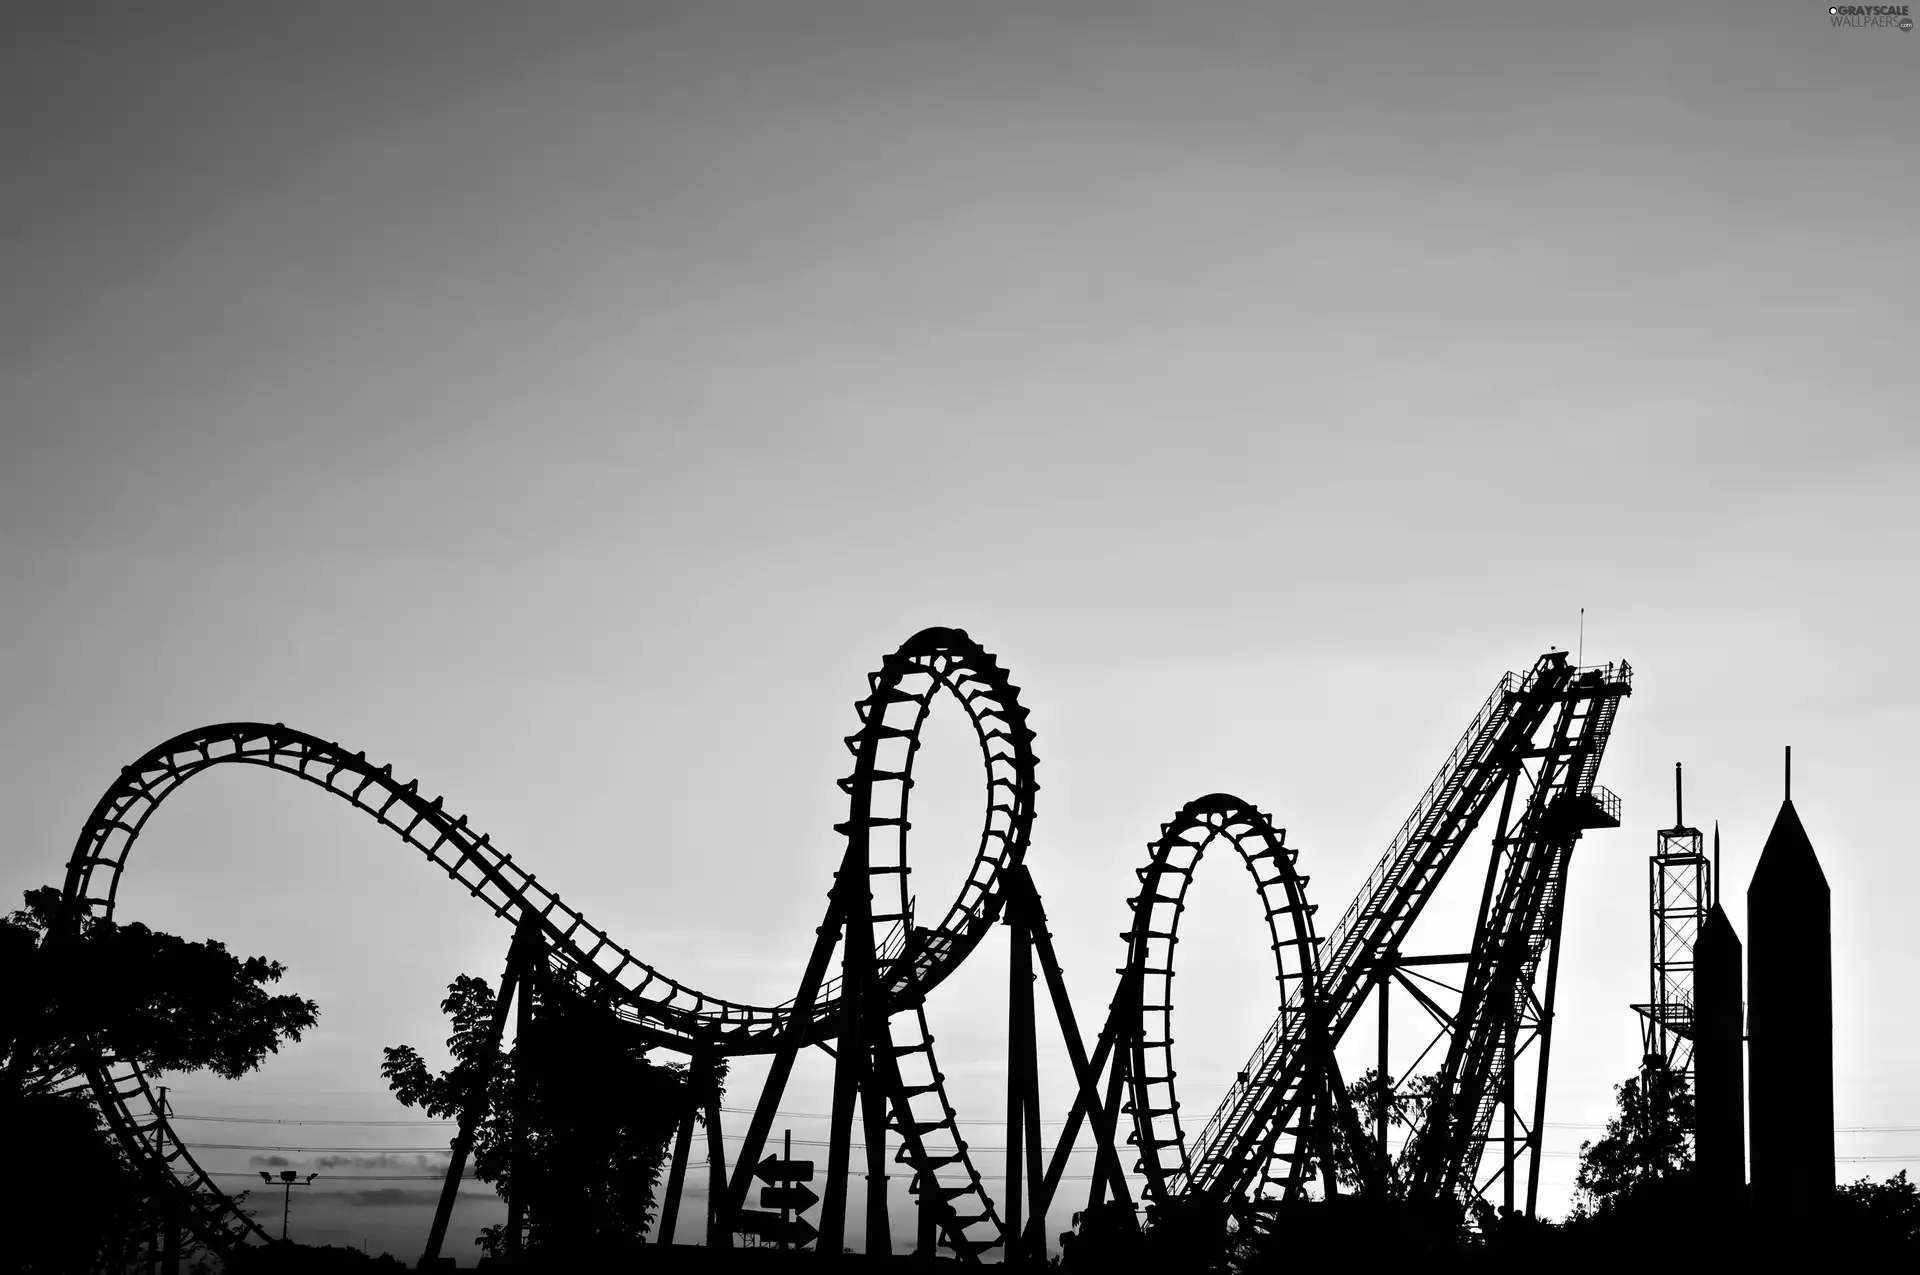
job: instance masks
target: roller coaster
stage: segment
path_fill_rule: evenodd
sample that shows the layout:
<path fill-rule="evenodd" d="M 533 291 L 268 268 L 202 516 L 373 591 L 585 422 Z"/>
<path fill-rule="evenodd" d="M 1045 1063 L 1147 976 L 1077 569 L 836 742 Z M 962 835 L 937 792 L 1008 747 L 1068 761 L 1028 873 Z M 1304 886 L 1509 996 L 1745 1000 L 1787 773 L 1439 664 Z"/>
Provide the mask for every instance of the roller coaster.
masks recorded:
<path fill-rule="evenodd" d="M 890 1252 L 888 1150 L 909 1175 L 920 1253 L 1021 1263 L 1044 1259 L 1046 1219 L 1080 1138 L 1092 1141 L 1091 1205 L 1206 1203 L 1227 1217 L 1274 1202 L 1338 1193 L 1341 1163 L 1355 1193 L 1462 1208 L 1497 1197 L 1514 1209 L 1524 1162 L 1526 1211 L 1535 1208 L 1565 892 L 1572 853 L 1584 830 L 1619 826 L 1619 802 L 1595 781 L 1619 702 L 1632 691 L 1628 664 L 1578 668 L 1559 650 L 1498 681 L 1344 913 L 1321 935 L 1287 833 L 1246 800 L 1217 792 L 1186 804 L 1151 842 L 1130 909 L 1121 974 L 1097 1033 L 1083 1036 L 1028 863 L 1037 791 L 1033 730 L 1005 669 L 961 629 L 917 632 L 870 675 L 851 736 L 844 852 L 794 997 L 776 1006 L 729 1001 L 688 986 L 636 956 L 434 798 L 358 753 L 276 722 L 213 725 L 168 739 L 122 770 L 81 829 L 64 881 L 68 925 L 113 916 L 120 881 L 147 820 L 188 779 L 222 764 L 260 766 L 301 778 L 370 815 L 516 929 L 494 1038 L 516 979 L 539 978 L 597 996 L 647 1045 L 693 1059 L 768 1055 L 768 1073 L 730 1171 L 723 1153 L 717 1104 L 703 1112 L 710 1140 L 708 1242 L 729 1243 L 799 1054 L 817 1048 L 833 1060 L 831 1123 L 817 1249 L 836 1253 L 846 1240 L 855 1146 L 864 1153 L 866 1251 Z M 1177 1098 L 1172 993 L 1180 921 L 1199 862 L 1214 847 L 1232 847 L 1252 877 L 1269 928 L 1276 984 L 1275 1019 L 1206 1123 L 1192 1134 Z M 929 1032 L 927 999 L 1000 924 L 1010 935 L 1005 1183 L 996 1201 L 961 1130 Z M 911 796 L 923 725 L 944 696 L 968 716 L 985 764 L 985 814 L 970 871 L 938 924 L 920 925 L 908 887 Z M 174 1189 L 187 1225 L 216 1252 L 268 1239 L 172 1134 L 142 1068 L 109 1052 L 92 1059 L 87 1079 L 126 1151 Z M 1396 1152 L 1390 1141 L 1389 989 L 1398 987 L 1438 1028 L 1417 1125 Z M 1493 813 L 1491 848 L 1470 944 L 1458 952 L 1420 949 L 1415 925 L 1475 829 Z M 1074 1078 L 1074 1097 L 1050 1152 L 1040 1137 L 1037 984 L 1043 988 Z M 1336 1054 L 1371 1002 L 1379 1015 L 1377 1083 L 1388 1091 L 1367 1129 Z M 658 1240 L 671 1242 L 691 1146 L 691 1117 L 677 1135 Z M 427 1255 L 436 1257 L 472 1128 L 463 1125 Z M 1457 968 L 1457 987 L 1425 973 L 1431 967 Z M 1521 1084 L 1520 1061 L 1531 1051 L 1532 1085 Z"/>

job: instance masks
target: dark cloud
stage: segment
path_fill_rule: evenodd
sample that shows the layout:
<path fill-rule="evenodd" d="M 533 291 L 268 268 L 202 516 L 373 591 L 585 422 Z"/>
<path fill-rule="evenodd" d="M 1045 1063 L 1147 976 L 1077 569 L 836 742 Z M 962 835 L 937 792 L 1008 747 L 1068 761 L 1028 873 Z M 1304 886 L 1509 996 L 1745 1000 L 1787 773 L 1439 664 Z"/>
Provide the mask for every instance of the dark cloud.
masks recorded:
<path fill-rule="evenodd" d="M 437 1204 L 439 1192 L 432 1190 L 417 1190 L 388 1187 L 337 1193 L 336 1197 L 344 1203 L 357 1207 L 431 1207 Z"/>
<path fill-rule="evenodd" d="M 279 1155 L 257 1155 L 249 1158 L 249 1167 L 256 1169 L 292 1169 L 332 1174 L 377 1173 L 433 1177 L 444 1176 L 450 1162 L 448 1156 L 434 1153 L 414 1154 L 375 1153 L 362 1155 L 326 1155 L 308 1158 L 290 1158 Z"/>
<path fill-rule="evenodd" d="M 408 1155 L 376 1154 L 372 1155 L 330 1155 L 320 1157 L 313 1161 L 314 1168 L 321 1171 L 352 1170 L 444 1174 L 449 1166 L 449 1157 L 437 1154 L 418 1154 Z"/>

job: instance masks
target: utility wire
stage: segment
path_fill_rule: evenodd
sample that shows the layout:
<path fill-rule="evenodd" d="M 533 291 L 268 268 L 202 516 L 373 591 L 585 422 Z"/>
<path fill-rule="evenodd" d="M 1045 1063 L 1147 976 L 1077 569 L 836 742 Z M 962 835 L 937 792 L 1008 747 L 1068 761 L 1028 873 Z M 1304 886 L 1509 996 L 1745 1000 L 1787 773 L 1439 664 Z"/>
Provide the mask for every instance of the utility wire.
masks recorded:
<path fill-rule="evenodd" d="M 171 1112 L 169 1120 L 252 1124 L 375 1127 L 455 1128 L 458 1122 L 450 1120 L 364 1120 L 187 1115 Z M 1858 1134 L 1920 1132 L 1920 1125 L 1885 1125 L 1881 1126 L 1836 1126 L 1835 1133 Z M 1605 1124 L 1547 1121 L 1544 1128 L 1566 1130 L 1605 1130 Z M 778 1111 L 777 1116 L 790 1119 L 830 1119 L 826 1113 Z M 984 1118 L 957 1120 L 962 1125 L 1004 1125 L 1002 1120 Z M 731 1114 L 753 1114 L 753 1108 L 723 1107 L 721 1111 Z M 1042 1120 L 1042 1126 L 1064 1126 L 1065 1120 Z"/>
<path fill-rule="evenodd" d="M 369 1127 L 455 1127 L 458 1122 L 450 1120 L 362 1120 L 275 1118 L 201 1115 L 182 1115 L 175 1112 L 170 1119 L 177 1121 L 286 1125 L 315 1125 Z"/>
<path fill-rule="evenodd" d="M 185 1115 L 173 1113 L 171 1119 L 231 1123 L 357 1126 L 364 1127 L 454 1127 L 458 1122 L 450 1120 L 366 1120 L 248 1117 L 200 1115 Z M 831 1119 L 828 1113 L 780 1111 L 776 1115 L 790 1119 Z M 1003 1121 L 986 1118 L 957 1120 L 959 1124 L 984 1125 L 1002 1125 Z M 755 1108 L 737 1107 L 721 1107 L 723 1113 L 749 1115 L 755 1114 Z M 1040 1121 L 1043 1126 L 1063 1126 L 1068 1122 L 1062 1119 Z"/>
<path fill-rule="evenodd" d="M 445 1181 L 445 1174 L 412 1174 L 408 1175 L 338 1175 L 324 1176 L 319 1180 L 329 1182 Z M 232 1171 L 204 1171 L 208 1177 L 257 1178 L 257 1173 Z M 462 1176 L 462 1181 L 479 1181 L 470 1172 Z M 321 1194 L 329 1193 L 322 1189 Z M 180 1179 L 184 1182 L 192 1179 Z"/>
<path fill-rule="evenodd" d="M 445 1154 L 448 1149 L 445 1145 L 426 1147 L 392 1147 L 360 1146 L 344 1147 L 301 1145 L 233 1144 L 182 1141 L 181 1145 L 194 1150 L 242 1150 L 263 1152 L 334 1153 L 354 1153 L 372 1155 L 427 1154 Z M 829 1147 L 832 1143 L 827 1140 L 794 1138 L 794 1146 Z M 967 1143 L 968 1152 L 1005 1152 L 1006 1148 Z M 730 1142 L 744 1142 L 747 1136 L 742 1133 L 724 1133 L 723 1140 Z M 1098 1147 L 1091 1145 L 1074 1147 L 1074 1154 L 1092 1153 Z M 865 1149 L 865 1142 L 855 1141 L 848 1144 L 855 1149 Z"/>
<path fill-rule="evenodd" d="M 193 1150 L 242 1150 L 260 1152 L 276 1152 L 385 1155 L 445 1153 L 446 1147 L 330 1147 L 186 1142 L 181 1144 Z M 1920 1163 L 1920 1155 L 1887 1155 L 1836 1156 L 1836 1161 L 1851 1163 L 1859 1162 Z M 969 1143 L 966 1149 L 971 1153 L 1005 1153 L 1005 1146 L 986 1146 Z M 793 1145 L 817 1148 L 831 1147 L 830 1141 L 795 1138 Z M 1576 1158 L 1579 1152 L 1563 1150 L 1546 1150 L 1541 1153 L 1545 1158 Z M 1090 1154 L 1098 1150 L 1097 1145 L 1075 1146 L 1073 1154 Z M 745 1134 L 723 1134 L 723 1140 L 730 1142 L 743 1142 Z M 849 1142 L 850 1149 L 864 1150 L 867 1144 L 861 1141 Z"/>

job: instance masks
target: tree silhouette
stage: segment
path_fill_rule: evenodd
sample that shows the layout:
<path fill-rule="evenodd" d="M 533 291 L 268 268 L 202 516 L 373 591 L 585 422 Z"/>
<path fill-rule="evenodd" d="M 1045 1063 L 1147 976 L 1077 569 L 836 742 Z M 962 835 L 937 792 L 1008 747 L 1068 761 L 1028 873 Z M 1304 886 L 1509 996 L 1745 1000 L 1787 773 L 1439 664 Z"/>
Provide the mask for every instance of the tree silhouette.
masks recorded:
<path fill-rule="evenodd" d="M 1904 1169 L 1889 1180 L 1878 1182 L 1866 1178 L 1841 1186 L 1836 1193 L 1833 1222 L 1836 1233 L 1846 1237 L 1861 1255 L 1920 1257 L 1920 1195 Z"/>
<path fill-rule="evenodd" d="M 26 892 L 26 906 L 0 922 L 0 942 L 9 976 L 0 990 L 0 1036 L 7 1090 L 16 1095 L 53 1094 L 82 1083 L 82 1070 L 104 1048 L 152 1073 L 190 1073 L 206 1069 L 231 1080 L 255 1069 L 286 1040 L 296 1041 L 318 1021 L 316 1003 L 290 995 L 270 996 L 265 988 L 283 976 L 286 967 L 263 957 L 236 958 L 216 939 L 195 943 L 145 927 L 89 917 L 76 927 L 62 926 L 62 895 L 52 886 Z"/>
<path fill-rule="evenodd" d="M 493 1185 L 525 1224 L 524 1238 L 501 1226 L 487 1228 L 478 1242 L 489 1256 L 522 1249 L 550 1256 L 614 1253 L 641 1243 L 653 1218 L 655 1190 L 671 1138 L 683 1118 L 699 1112 L 710 1094 L 716 1099 L 724 1079 L 724 1063 L 691 1077 L 682 1065 L 658 1065 L 645 1058 L 646 1047 L 605 1003 L 549 978 L 540 981 L 532 1030 L 495 1058 L 489 1032 L 496 996 L 486 980 L 465 974 L 452 983 L 442 1007 L 454 1026 L 447 1042 L 454 1066 L 435 1076 L 412 1046 L 386 1048 L 382 1070 L 399 1101 L 441 1118 L 473 1118 L 474 1176 Z M 482 1095 L 476 1112 L 465 1111 L 477 1085 Z"/>
<path fill-rule="evenodd" d="M 1353 1106 L 1363 1137 L 1371 1137 L 1383 1108 L 1387 1114 L 1389 1128 L 1410 1131 L 1395 1163 L 1402 1169 L 1411 1163 L 1416 1151 L 1421 1122 L 1438 1087 L 1438 1076 L 1433 1074 L 1415 1076 L 1396 1088 L 1390 1088 L 1391 1080 L 1383 1084 L 1378 1068 L 1369 1068 L 1347 1087 L 1346 1094 Z M 1339 1184 L 1347 1190 L 1358 1189 L 1361 1180 L 1358 1168 L 1360 1150 L 1353 1145 L 1346 1131 L 1338 1121 L 1333 1124 L 1334 1163 Z M 1400 1174 L 1395 1173 L 1392 1187 L 1398 1195 Z"/>
<path fill-rule="evenodd" d="M 237 958 L 216 940 L 194 943 L 144 926 L 66 915 L 60 890 L 45 887 L 25 893 L 25 907 L 0 919 L 0 1126 L 34 1157 L 30 1172 L 12 1172 L 6 1198 L 10 1215 L 30 1222 L 9 1229 L 9 1270 L 51 1275 L 123 1269 L 161 1220 L 164 1186 L 145 1175 L 104 1127 L 84 1071 L 103 1047 L 152 1074 L 208 1072 L 234 1079 L 255 1069 L 286 1040 L 296 1041 L 318 1020 L 315 1003 L 290 995 L 271 996 L 265 989 L 284 975 L 284 967 L 263 957 Z"/>
<path fill-rule="evenodd" d="M 1605 1216 L 1626 1207 L 1637 1197 L 1675 1194 L 1675 1188 L 1690 1183 L 1695 1123 L 1694 1099 L 1684 1075 L 1671 1071 L 1659 1059 L 1650 1059 L 1640 1075 L 1615 1087 L 1618 1111 L 1600 1140 L 1583 1143 L 1575 1185 L 1581 1196 L 1579 1213 Z"/>

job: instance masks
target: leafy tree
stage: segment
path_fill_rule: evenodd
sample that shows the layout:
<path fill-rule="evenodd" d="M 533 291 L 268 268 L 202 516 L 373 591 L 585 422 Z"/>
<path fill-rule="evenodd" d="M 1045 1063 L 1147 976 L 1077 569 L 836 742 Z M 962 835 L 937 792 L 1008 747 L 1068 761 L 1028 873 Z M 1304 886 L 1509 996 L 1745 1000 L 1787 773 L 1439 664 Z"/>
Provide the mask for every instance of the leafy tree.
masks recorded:
<path fill-rule="evenodd" d="M 104 1125 L 85 1080 L 85 1069 L 103 1047 L 155 1074 L 208 1070 L 231 1079 L 256 1068 L 287 1039 L 296 1040 L 318 1020 L 314 1002 L 264 990 L 283 975 L 285 967 L 261 957 L 238 959 L 216 940 L 194 943 L 137 924 L 121 925 L 95 918 L 70 926 L 60 891 L 48 886 L 25 893 L 25 907 L 0 919 L 0 1123 L 34 1159 L 10 1164 L 5 1196 L 12 1217 L 33 1221 L 11 1229 L 8 1255 L 17 1271 L 58 1275 L 124 1269 L 154 1232 L 165 1204 L 158 1185 L 136 1166 Z"/>
<path fill-rule="evenodd" d="M 412 1046 L 386 1048 L 382 1071 L 399 1100 L 439 1118 L 463 1119 L 472 1102 L 474 1175 L 494 1186 L 526 1223 L 525 1248 L 551 1256 L 614 1252 L 641 1243 L 654 1215 L 654 1194 L 672 1136 L 691 1107 L 696 1116 L 724 1082 L 724 1064 L 711 1065 L 695 1076 L 682 1066 L 653 1064 L 639 1041 L 603 1001 L 549 980 L 536 993 L 533 1029 L 497 1056 L 489 1040 L 495 997 L 486 980 L 464 974 L 452 983 L 442 1006 L 454 1028 L 447 1042 L 454 1066 L 435 1076 Z M 522 1238 L 492 1226 L 477 1241 L 489 1256 L 510 1253 Z"/>
<path fill-rule="evenodd" d="M 1226 1207 L 1197 1194 L 1147 1203 L 1146 1225 L 1135 1250 L 1140 1268 L 1150 1270 L 1182 1269 L 1192 1271 L 1224 1271 L 1229 1255 L 1229 1213 Z"/>
<path fill-rule="evenodd" d="M 1304 1270 L 1383 1270 L 1398 1266 L 1431 1270 L 1458 1234 L 1449 1210 L 1413 1206 L 1402 1200 L 1343 1195 L 1329 1198 L 1290 1200 L 1256 1200 L 1237 1210 L 1237 1227 L 1229 1241 L 1229 1270 L 1245 1273 L 1280 1272 L 1295 1275 Z M 1163 1268 L 1176 1271 L 1185 1268 L 1176 1255 Z"/>
<path fill-rule="evenodd" d="M 1871 1253 L 1920 1255 L 1920 1194 L 1904 1170 L 1884 1182 L 1864 1178 L 1837 1189 L 1833 1220 L 1836 1231 L 1848 1246 Z"/>
<path fill-rule="evenodd" d="M 1410 1131 L 1396 1163 L 1402 1172 L 1396 1175 L 1394 1187 L 1398 1193 L 1398 1181 L 1416 1153 L 1419 1128 L 1439 1084 L 1437 1074 L 1417 1075 L 1397 1088 L 1390 1088 L 1391 1082 L 1383 1084 L 1378 1069 L 1370 1068 L 1347 1087 L 1347 1097 L 1354 1107 L 1363 1137 L 1371 1137 L 1384 1106 L 1390 1128 Z M 1359 1150 L 1351 1144 L 1345 1131 L 1336 1122 L 1333 1132 L 1335 1167 L 1340 1186 L 1350 1190 L 1360 1187 Z"/>
<path fill-rule="evenodd" d="M 1615 1089 L 1619 1113 L 1609 1123 L 1604 1137 L 1582 1144 L 1575 1186 L 1581 1194 L 1580 1213 L 1602 1215 L 1621 1209 L 1636 1195 L 1673 1194 L 1672 1186 L 1655 1192 L 1655 1185 L 1681 1183 L 1690 1179 L 1695 1118 L 1694 1099 L 1683 1074 L 1674 1073 L 1652 1058 L 1639 1077 L 1625 1081 Z"/>
<path fill-rule="evenodd" d="M 1060 1264 L 1069 1270 L 1102 1270 L 1119 1269 L 1127 1260 L 1139 1258 L 1141 1251 L 1141 1225 L 1132 1207 L 1117 1200 L 1109 1199 L 1094 1207 L 1072 1215 L 1073 1230 L 1060 1235 Z"/>
<path fill-rule="evenodd" d="M 7 1205 L 17 1224 L 9 1228 L 8 1257 L 19 1271 L 63 1274 L 118 1269 L 134 1259 L 155 1215 L 147 1185 L 115 1140 L 104 1130 L 88 1094 L 81 1092 L 25 1097 L 10 1093 L 0 1100 L 0 1116 L 14 1145 L 5 1173 Z"/>
<path fill-rule="evenodd" d="M 296 1041 L 318 1021 L 316 1003 L 290 995 L 271 996 L 265 988 L 283 977 L 285 966 L 262 957 L 236 958 L 216 939 L 195 943 L 144 926 L 89 917 L 71 934 L 60 924 L 64 904 L 59 890 L 47 887 L 26 892 L 26 907 L 0 921 L 0 952 L 10 974 L 0 992 L 0 1037 L 7 1091 L 21 1096 L 61 1092 L 83 1082 L 83 1070 L 104 1048 L 150 1073 L 190 1073 L 203 1070 L 234 1079 L 258 1068 L 286 1040 Z"/>
<path fill-rule="evenodd" d="M 404 1262 L 385 1252 L 375 1258 L 356 1248 L 326 1245 L 307 1245 L 277 1242 L 270 1246 L 252 1247 L 239 1251 L 219 1275 L 399 1275 L 409 1269 Z"/>

